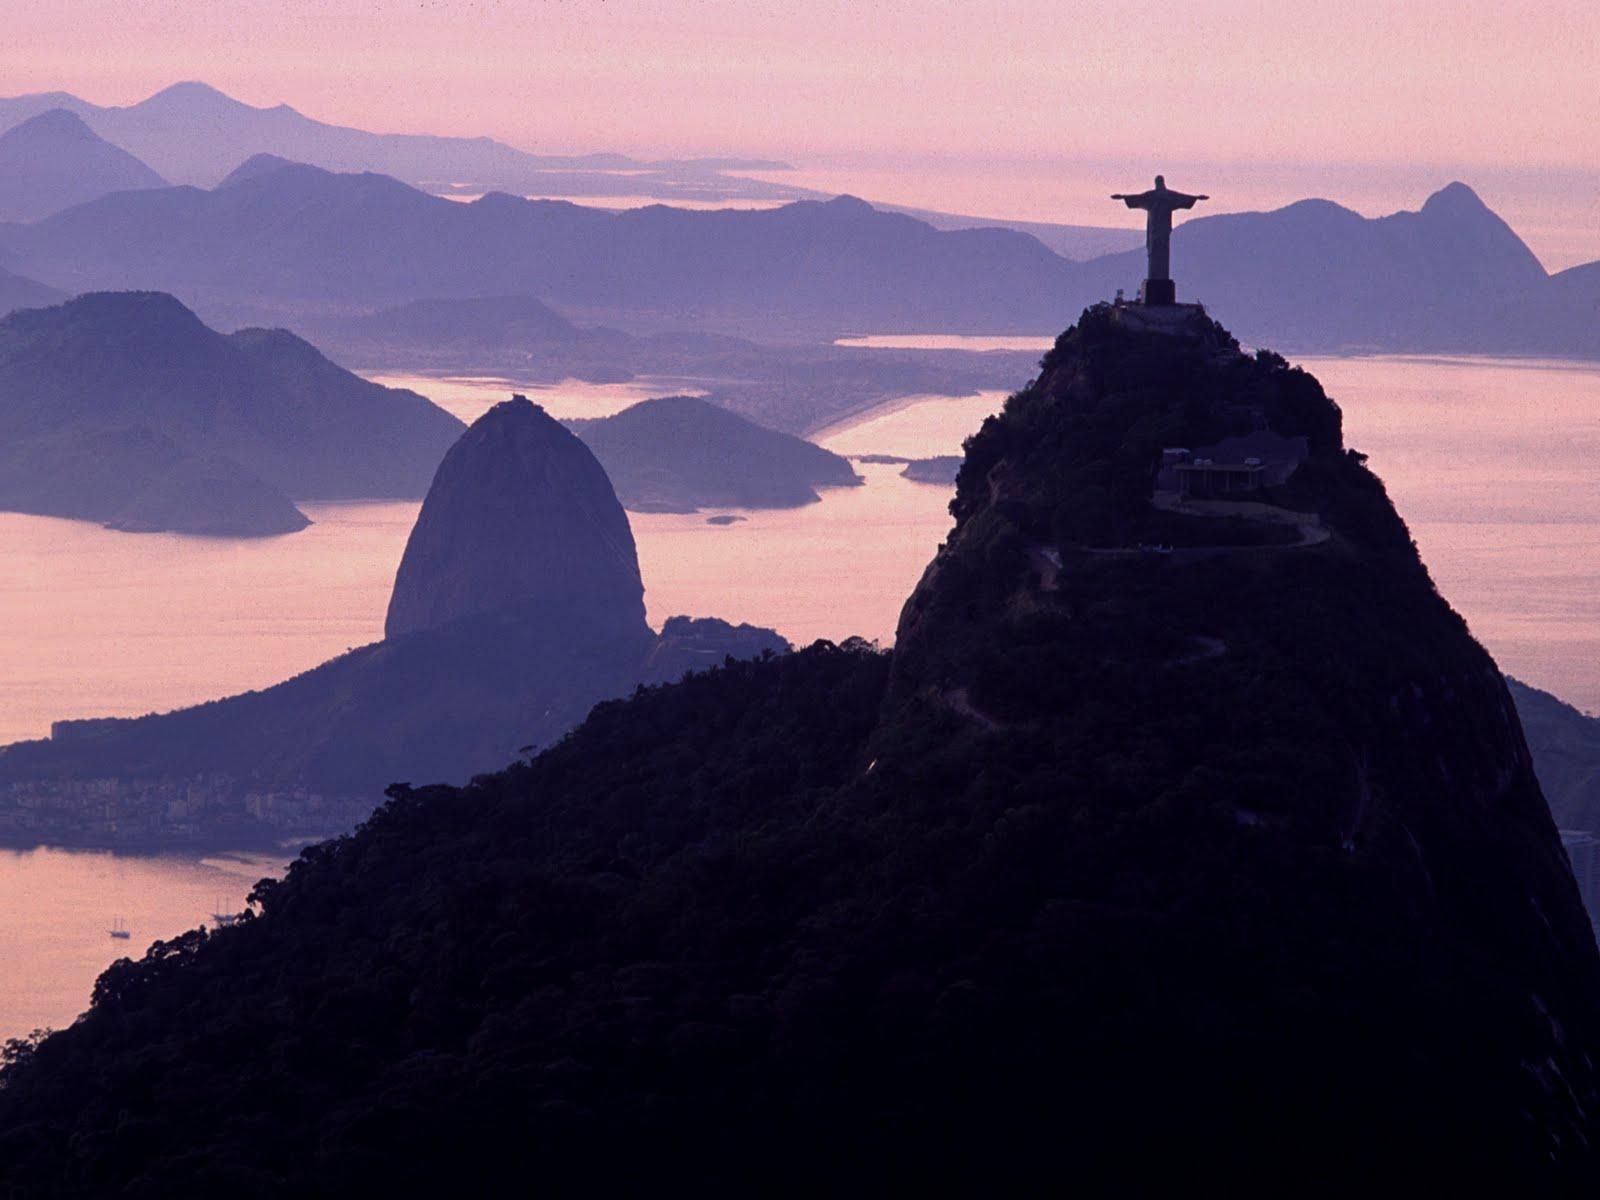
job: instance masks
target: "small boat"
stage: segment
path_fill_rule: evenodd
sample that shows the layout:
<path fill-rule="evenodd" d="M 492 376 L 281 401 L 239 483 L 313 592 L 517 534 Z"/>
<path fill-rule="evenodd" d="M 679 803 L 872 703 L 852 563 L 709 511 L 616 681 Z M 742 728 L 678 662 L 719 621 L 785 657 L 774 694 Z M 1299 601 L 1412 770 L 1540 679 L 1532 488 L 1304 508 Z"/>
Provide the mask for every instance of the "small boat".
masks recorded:
<path fill-rule="evenodd" d="M 224 903 L 220 898 L 212 915 L 213 922 L 217 928 L 229 928 L 239 921 L 239 914 L 222 911 L 224 907 Z"/>
<path fill-rule="evenodd" d="M 131 933 L 124 925 L 122 918 L 118 917 L 114 919 L 113 925 L 107 932 L 111 938 L 121 940 L 127 940 L 131 938 Z"/>

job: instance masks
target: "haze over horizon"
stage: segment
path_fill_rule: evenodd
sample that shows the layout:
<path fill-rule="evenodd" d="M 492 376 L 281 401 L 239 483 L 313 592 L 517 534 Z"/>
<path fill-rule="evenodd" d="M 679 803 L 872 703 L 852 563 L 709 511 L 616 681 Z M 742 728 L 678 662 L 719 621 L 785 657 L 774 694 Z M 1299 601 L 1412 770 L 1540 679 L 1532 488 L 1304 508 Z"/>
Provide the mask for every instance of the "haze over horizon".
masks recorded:
<path fill-rule="evenodd" d="M 639 3 L 537 7 L 247 2 L 222 12 L 175 5 L 80 4 L 67 22 L 54 6 L 23 0 L 8 13 L 12 50 L 0 52 L 4 93 L 66 90 L 99 104 L 132 104 L 179 80 L 200 79 L 253 106 L 288 104 L 315 119 L 377 131 L 489 136 L 533 152 L 778 158 L 795 164 L 786 181 L 891 202 L 1012 219 L 1107 225 L 1123 223 L 1104 197 L 1109 187 L 1134 185 L 1157 168 L 1218 198 L 1211 212 L 1269 208 L 1318 195 L 1373 215 L 1413 207 L 1449 179 L 1464 179 L 1513 224 L 1552 270 L 1600 257 L 1599 101 L 1587 83 L 1600 42 L 1600 23 L 1586 6 L 1561 3 L 1518 12 L 1486 4 L 1353 4 L 1288 14 L 1240 0 L 1184 6 L 1153 21 L 1143 7 L 1008 3 L 1003 17 L 948 4 L 791 9 L 765 2 L 701 6 L 687 15 Z"/>

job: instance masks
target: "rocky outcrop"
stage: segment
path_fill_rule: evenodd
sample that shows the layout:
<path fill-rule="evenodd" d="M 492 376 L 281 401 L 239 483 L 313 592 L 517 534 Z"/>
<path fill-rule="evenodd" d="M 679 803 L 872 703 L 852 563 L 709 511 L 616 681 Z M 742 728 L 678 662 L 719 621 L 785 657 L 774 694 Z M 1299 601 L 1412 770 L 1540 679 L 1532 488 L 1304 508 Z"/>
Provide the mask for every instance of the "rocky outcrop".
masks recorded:
<path fill-rule="evenodd" d="M 520 396 L 491 408 L 446 454 L 425 500 L 399 568 L 385 626 L 387 637 L 443 626 L 455 620 L 515 605 L 535 614 L 548 629 L 566 631 L 585 641 L 636 634 L 646 628 L 642 585 L 631 528 L 605 472 L 585 445 L 541 408 Z"/>

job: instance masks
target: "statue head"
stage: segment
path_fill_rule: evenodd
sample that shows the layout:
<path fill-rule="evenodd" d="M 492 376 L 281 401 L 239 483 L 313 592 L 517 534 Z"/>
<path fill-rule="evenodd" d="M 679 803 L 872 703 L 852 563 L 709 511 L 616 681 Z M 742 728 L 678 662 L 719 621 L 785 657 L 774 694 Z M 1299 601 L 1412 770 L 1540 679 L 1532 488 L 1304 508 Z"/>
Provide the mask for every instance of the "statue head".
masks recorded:
<path fill-rule="evenodd" d="M 1157 189 L 1161 189 L 1165 188 L 1164 176 L 1158 174 L 1155 178 L 1155 186 Z"/>

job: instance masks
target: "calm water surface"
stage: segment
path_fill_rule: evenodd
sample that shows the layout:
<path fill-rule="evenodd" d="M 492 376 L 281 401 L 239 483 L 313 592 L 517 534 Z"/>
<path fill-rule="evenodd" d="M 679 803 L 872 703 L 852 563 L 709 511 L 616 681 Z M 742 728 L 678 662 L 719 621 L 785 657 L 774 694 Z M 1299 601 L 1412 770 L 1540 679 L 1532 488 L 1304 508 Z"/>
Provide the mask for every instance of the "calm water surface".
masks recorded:
<path fill-rule="evenodd" d="M 1041 353 L 1049 348 L 1050 342 L 1033 335 L 1010 336 L 1002 335 L 940 335 L 917 334 L 913 335 L 872 335 L 834 339 L 834 344 L 842 347 L 896 349 L 995 351 L 1020 351 L 1037 350 Z"/>
<path fill-rule="evenodd" d="M 154 711 L 270 684 L 380 635 L 388 594 L 417 507 L 416 503 L 306 505 L 314 526 L 286 537 L 247 541 L 112 533 L 84 523 L 0 513 L 0 742 L 44 735 L 52 718 Z M 1506 670 L 1590 710 L 1600 709 L 1600 532 L 1592 465 L 1600 452 L 1600 365 L 1442 357 L 1306 360 L 1343 408 L 1348 442 L 1371 455 L 1444 593 Z M 773 626 L 797 643 L 856 634 L 889 641 L 902 603 L 949 528 L 947 490 L 905 481 L 895 465 L 862 465 L 865 487 L 827 490 L 821 503 L 797 510 L 738 512 L 744 522 L 714 527 L 701 515 L 632 514 L 651 621 L 688 612 Z M 0 855 L 0 1037 L 69 1021 L 84 1006 L 94 975 L 113 958 L 194 926 L 223 898 L 238 903 L 254 878 L 282 866 L 273 861 L 146 859 L 52 850 Z M 818 436 L 840 454 L 950 454 L 1004 399 L 995 392 L 967 398 L 915 397 Z M 561 416 L 597 415 L 682 386 L 670 381 L 532 388 L 498 379 L 389 377 L 435 398 L 469 421 L 516 386 Z M 111 943 L 103 930 L 119 914 L 134 931 L 131 942 Z"/>
<path fill-rule="evenodd" d="M 0 850 L 0 1040 L 40 1028 L 62 1028 L 87 1006 L 95 977 L 118 956 L 140 956 L 152 941 L 212 922 L 213 912 L 238 912 L 258 878 L 283 872 L 288 858 L 253 855 L 216 855 L 199 860 L 168 857 L 144 857 L 45 848 L 21 852 Z M 113 940 L 107 931 L 118 921 L 131 933 L 128 940 Z"/>
<path fill-rule="evenodd" d="M 1600 453 L 1600 363 L 1445 358 L 1310 359 L 1304 362 L 1343 408 L 1347 443 L 1366 452 L 1406 521 L 1439 588 L 1506 671 L 1590 711 L 1600 711 L 1600 485 L 1591 467 Z"/>

